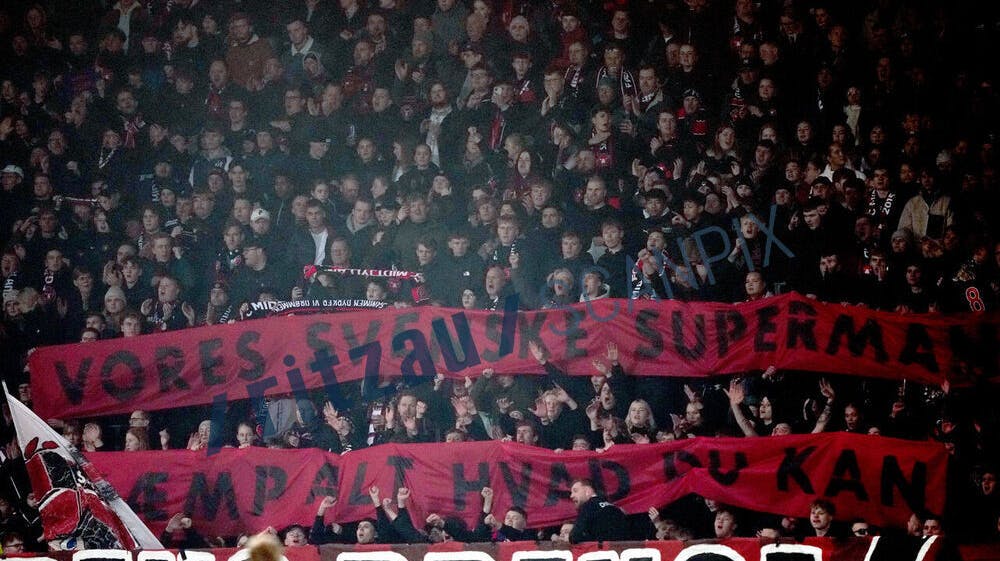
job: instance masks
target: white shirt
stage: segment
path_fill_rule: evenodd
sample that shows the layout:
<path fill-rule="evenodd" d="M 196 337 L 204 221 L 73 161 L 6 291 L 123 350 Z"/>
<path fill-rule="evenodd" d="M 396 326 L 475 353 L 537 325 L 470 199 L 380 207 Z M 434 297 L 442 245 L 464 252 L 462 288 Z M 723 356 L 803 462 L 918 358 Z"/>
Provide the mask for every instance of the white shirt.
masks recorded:
<path fill-rule="evenodd" d="M 327 241 L 329 236 L 328 229 L 324 228 L 324 230 L 318 234 L 310 232 L 314 242 L 315 247 L 315 251 L 313 263 L 315 265 L 322 265 L 326 255 L 326 249 Z"/>

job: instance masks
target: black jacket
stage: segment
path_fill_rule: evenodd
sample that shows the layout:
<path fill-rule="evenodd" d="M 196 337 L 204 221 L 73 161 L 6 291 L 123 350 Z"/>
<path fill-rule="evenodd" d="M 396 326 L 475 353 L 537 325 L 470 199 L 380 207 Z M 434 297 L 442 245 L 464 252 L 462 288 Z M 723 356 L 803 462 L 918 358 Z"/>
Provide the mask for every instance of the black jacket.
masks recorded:
<path fill-rule="evenodd" d="M 577 543 L 593 541 L 618 541 L 628 539 L 627 521 L 625 513 L 618 507 L 603 497 L 595 496 L 580 506 L 576 520 L 570 538 L 570 543 Z"/>

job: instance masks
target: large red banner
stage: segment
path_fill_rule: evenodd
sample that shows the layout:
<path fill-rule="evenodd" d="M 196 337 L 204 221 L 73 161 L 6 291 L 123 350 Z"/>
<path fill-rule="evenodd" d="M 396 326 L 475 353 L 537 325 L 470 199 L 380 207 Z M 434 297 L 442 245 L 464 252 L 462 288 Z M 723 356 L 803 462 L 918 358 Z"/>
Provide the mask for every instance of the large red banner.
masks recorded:
<path fill-rule="evenodd" d="M 796 295 L 785 295 L 745 304 L 684 303 L 675 301 L 603 300 L 556 310 L 499 313 L 427 307 L 288 317 L 90 343 L 41 348 L 30 356 L 32 388 L 39 416 L 69 418 L 129 412 L 140 402 L 145 409 L 154 410 L 285 393 L 311 388 L 335 388 L 338 382 L 389 376 L 478 375 L 487 365 L 499 373 L 542 373 L 542 369 L 527 350 L 529 341 L 540 341 L 553 362 L 572 374 L 592 374 L 591 359 L 602 355 L 609 340 L 618 344 L 625 372 L 645 376 L 711 376 L 765 369 L 772 365 L 784 369 L 860 375 L 938 383 L 947 377 L 961 383 L 955 372 L 996 372 L 1000 345 L 997 336 L 998 315 L 903 315 L 874 312 L 864 308 L 824 304 Z"/>
<path fill-rule="evenodd" d="M 571 545 L 543 542 L 458 543 L 450 542 L 434 544 L 338 545 L 288 547 L 283 550 L 288 561 L 602 561 L 785 561 L 933 561 L 940 558 L 950 559 L 947 541 L 936 537 L 925 540 L 914 537 L 866 537 L 845 539 L 811 538 L 800 544 L 789 540 L 772 540 L 740 538 L 694 542 L 668 541 L 643 541 L 588 543 Z M 247 551 L 231 549 L 143 551 L 142 558 L 148 561 L 184 561 L 196 556 L 199 560 L 218 561 L 247 561 Z M 41 560 L 52 559 L 59 561 L 107 561 L 107 550 L 49 551 Z M 994 545 L 960 545 L 960 558 L 969 561 L 999 561 L 1000 553 Z M 9 557 L 31 559 L 32 555 L 13 554 Z M 133 552 L 138 560 L 140 552 Z"/>
<path fill-rule="evenodd" d="M 368 488 L 378 486 L 383 497 L 393 497 L 398 486 L 411 488 L 413 520 L 424 520 L 428 514 L 458 515 L 473 525 L 481 509 L 481 488 L 493 487 L 498 518 L 513 504 L 528 511 L 530 527 L 551 526 L 576 517 L 568 492 L 573 478 L 592 478 L 598 490 L 629 513 L 643 513 L 651 506 L 662 506 L 693 492 L 741 508 L 792 516 L 807 516 L 811 501 L 822 497 L 836 504 L 839 518 L 862 517 L 877 525 L 903 525 L 913 511 L 941 512 L 944 505 L 947 455 L 942 445 L 840 433 L 753 438 L 701 438 L 649 445 L 616 445 L 605 453 L 553 451 L 514 443 L 486 442 L 397 445 L 387 444 L 338 456 L 317 450 L 227 449 L 209 457 L 203 452 L 180 451 L 95 453 L 87 455 L 153 530 L 160 531 L 173 513 L 190 512 L 199 528 L 215 536 L 260 530 L 270 525 L 311 522 L 324 495 L 339 498 L 327 521 L 354 521 L 375 515 Z"/>

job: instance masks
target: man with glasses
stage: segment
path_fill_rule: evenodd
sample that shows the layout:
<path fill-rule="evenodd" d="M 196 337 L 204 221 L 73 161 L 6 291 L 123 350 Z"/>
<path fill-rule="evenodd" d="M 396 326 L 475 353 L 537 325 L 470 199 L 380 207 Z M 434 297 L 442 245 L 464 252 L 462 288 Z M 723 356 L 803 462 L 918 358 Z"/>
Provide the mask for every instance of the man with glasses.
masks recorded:
<path fill-rule="evenodd" d="M 877 531 L 862 519 L 854 519 L 851 524 L 851 535 L 855 537 L 867 537 L 871 535 L 876 535 Z"/>
<path fill-rule="evenodd" d="M 307 111 L 307 97 L 299 86 L 286 86 L 283 96 L 283 114 L 270 122 L 270 125 L 279 131 L 287 134 L 292 151 L 300 153 L 305 151 L 308 145 L 310 134 L 316 129 L 314 119 Z"/>
<path fill-rule="evenodd" d="M 21 554 L 25 553 L 25 542 L 23 537 L 18 531 L 8 531 L 3 535 L 2 542 L 2 552 L 4 555 L 13 554 Z"/>

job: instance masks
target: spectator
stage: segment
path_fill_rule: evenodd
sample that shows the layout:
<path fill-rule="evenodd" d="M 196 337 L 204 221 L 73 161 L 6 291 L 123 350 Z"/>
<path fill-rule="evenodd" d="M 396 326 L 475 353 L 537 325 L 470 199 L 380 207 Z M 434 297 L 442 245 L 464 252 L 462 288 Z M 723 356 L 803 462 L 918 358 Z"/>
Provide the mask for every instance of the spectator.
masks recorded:
<path fill-rule="evenodd" d="M 569 538 L 570 543 L 577 543 L 593 541 L 610 541 L 628 539 L 626 520 L 625 516 L 621 509 L 597 494 L 591 481 L 586 479 L 578 479 L 573 482 L 570 492 L 570 498 L 576 506 L 578 513 Z"/>
<path fill-rule="evenodd" d="M 906 229 L 914 236 L 918 238 L 928 237 L 938 239 L 944 235 L 944 228 L 951 226 L 954 219 L 951 207 L 951 198 L 943 193 L 938 184 L 934 171 L 925 168 L 920 171 L 920 193 L 909 200 L 903 208 L 899 223 L 899 229 Z"/>
<path fill-rule="evenodd" d="M 206 539 L 198 532 L 193 527 L 193 522 L 191 516 L 185 513 L 176 513 L 169 519 L 166 527 L 160 536 L 160 541 L 165 547 L 188 548 L 198 548 L 211 547 Z"/>
<path fill-rule="evenodd" d="M 815 536 L 820 537 L 840 537 L 840 531 L 835 522 L 836 511 L 834 505 L 828 501 L 820 499 L 813 502 L 810 506 L 810 515 L 809 520 Z"/>
<path fill-rule="evenodd" d="M 273 56 L 270 44 L 256 33 L 249 15 L 243 12 L 237 12 L 230 15 L 228 27 L 229 32 L 226 56 L 226 61 L 233 81 L 240 86 L 251 91 L 258 91 L 263 87 L 264 71 L 265 62 Z"/>
<path fill-rule="evenodd" d="M 263 290 L 278 290 L 280 294 L 286 294 L 292 283 L 287 272 L 281 269 L 280 265 L 270 261 L 266 247 L 256 240 L 244 241 L 243 254 L 243 264 L 234 271 L 232 285 L 232 298 L 234 302 L 244 302 L 256 298 Z"/>

